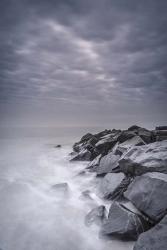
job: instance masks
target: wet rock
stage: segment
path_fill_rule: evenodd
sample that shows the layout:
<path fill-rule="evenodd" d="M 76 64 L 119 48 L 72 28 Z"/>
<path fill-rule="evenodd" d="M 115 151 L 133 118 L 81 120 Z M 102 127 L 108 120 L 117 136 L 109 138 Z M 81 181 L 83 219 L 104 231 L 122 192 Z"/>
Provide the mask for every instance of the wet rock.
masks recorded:
<path fill-rule="evenodd" d="M 59 184 L 52 185 L 52 191 L 53 189 L 55 193 L 56 191 L 56 193 L 61 195 L 61 194 L 65 195 L 69 194 L 69 187 L 67 183 L 57 183 Z"/>
<path fill-rule="evenodd" d="M 167 130 L 156 130 L 154 131 L 153 132 L 154 136 L 156 141 L 160 141 L 167 140 Z"/>
<path fill-rule="evenodd" d="M 122 173 L 108 173 L 101 181 L 99 188 L 100 194 L 101 197 L 104 198 L 112 198 L 110 199 L 116 198 L 117 195 L 120 194 L 121 190 L 119 190 L 119 185 L 120 187 L 121 183 L 125 177 L 126 176 Z"/>
<path fill-rule="evenodd" d="M 154 129 L 157 130 L 166 130 L 167 132 L 167 126 L 158 126 Z"/>
<path fill-rule="evenodd" d="M 136 240 L 140 234 L 149 228 L 148 222 L 144 220 L 144 219 L 141 215 L 136 214 L 125 207 L 121 204 L 114 202 L 111 206 L 109 211 L 109 215 L 107 221 L 102 225 L 101 232 L 102 235 L 107 235 L 115 238 L 119 238 L 127 240 Z"/>
<path fill-rule="evenodd" d="M 166 192 L 163 191 L 167 189 L 167 176 L 166 174 L 158 173 L 148 173 L 141 176 L 135 178 L 128 188 L 124 195 L 128 199 L 142 212 L 150 218 L 155 221 L 158 221 L 166 214 L 167 210 L 167 203 Z"/>
<path fill-rule="evenodd" d="M 59 144 L 55 146 L 55 148 L 59 148 L 63 147 Z"/>
<path fill-rule="evenodd" d="M 158 172 L 167 173 L 167 141 L 160 141 L 162 142 L 157 142 L 142 146 L 136 146 L 129 150 L 123 157 L 119 162 L 119 166 L 122 172 L 133 175 L 139 175 L 143 174 L 147 172 Z"/>
<path fill-rule="evenodd" d="M 128 150 L 133 147 L 136 146 L 146 145 L 145 144 L 145 143 L 140 136 L 135 136 L 130 139 L 118 145 L 117 149 L 116 150 L 116 154 L 119 154 L 120 156 L 124 154 Z"/>
<path fill-rule="evenodd" d="M 136 125 L 133 125 L 129 127 L 128 130 L 129 131 L 136 131 L 141 128 L 142 127 L 140 127 Z"/>
<path fill-rule="evenodd" d="M 118 162 L 120 158 L 120 156 L 118 155 L 113 154 L 113 152 L 112 152 L 107 155 L 101 158 L 99 166 L 97 166 L 96 171 L 97 175 L 104 175 L 104 174 L 113 172 L 116 167 L 118 166 Z"/>
<path fill-rule="evenodd" d="M 86 226 L 90 226 L 95 223 L 95 224 L 99 225 L 103 225 L 101 224 L 105 221 L 106 217 L 106 211 L 105 206 L 101 205 L 103 206 L 99 206 L 93 209 L 86 215 L 85 220 L 85 224 Z"/>
<path fill-rule="evenodd" d="M 70 161 L 89 161 L 91 159 L 91 155 L 92 155 L 90 151 L 86 149 L 83 149 L 83 150 L 74 156 Z"/>
<path fill-rule="evenodd" d="M 165 216 L 156 226 L 146 232 L 142 233 L 139 237 L 134 247 L 134 250 L 166 250 L 167 248 L 167 216 Z"/>
<path fill-rule="evenodd" d="M 106 138 L 101 139 L 98 143 L 97 142 L 95 146 L 96 146 L 97 151 L 99 151 L 103 156 L 107 154 L 109 151 L 110 150 L 113 148 L 116 143 L 116 140 L 112 138 L 112 136 L 110 135 Z"/>
<path fill-rule="evenodd" d="M 91 196 L 91 191 L 90 190 L 86 190 L 82 192 L 80 198 L 80 199 L 85 200 L 89 200 L 93 201 L 93 198 Z"/>
<path fill-rule="evenodd" d="M 92 161 L 88 164 L 87 169 L 89 169 L 91 171 L 95 171 L 97 166 L 99 165 L 101 157 L 103 156 L 101 154 L 99 155 Z"/>
<path fill-rule="evenodd" d="M 81 142 L 86 141 L 92 138 L 94 136 L 90 133 L 85 134 L 81 139 Z"/>
<path fill-rule="evenodd" d="M 122 143 L 134 137 L 135 135 L 136 137 L 136 133 L 132 131 L 124 130 L 126 131 L 122 131 L 117 138 L 117 142 L 118 140 L 121 144 Z"/>

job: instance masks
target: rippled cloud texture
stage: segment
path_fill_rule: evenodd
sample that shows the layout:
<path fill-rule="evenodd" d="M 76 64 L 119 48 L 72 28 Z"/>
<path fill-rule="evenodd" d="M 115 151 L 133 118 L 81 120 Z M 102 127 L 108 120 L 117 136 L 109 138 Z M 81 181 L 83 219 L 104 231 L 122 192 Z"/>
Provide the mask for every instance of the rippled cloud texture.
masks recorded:
<path fill-rule="evenodd" d="M 58 126 L 95 126 L 100 125 L 109 127 L 116 126 L 122 127 L 134 123 L 150 126 L 167 122 L 166 110 L 167 98 L 167 0 L 139 0 L 53 0 L 0 0 L 0 7 L 0 106 L 1 126 L 11 125 L 16 126 L 39 126 L 53 125 Z"/>

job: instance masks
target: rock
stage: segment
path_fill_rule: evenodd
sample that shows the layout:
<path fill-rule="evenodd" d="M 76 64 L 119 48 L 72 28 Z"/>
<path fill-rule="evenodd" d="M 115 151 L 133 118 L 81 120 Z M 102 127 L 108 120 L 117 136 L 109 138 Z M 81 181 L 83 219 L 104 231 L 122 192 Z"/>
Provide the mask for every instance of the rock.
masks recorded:
<path fill-rule="evenodd" d="M 125 177 L 126 176 L 122 173 L 108 173 L 101 181 L 99 188 L 100 194 L 101 197 L 104 198 L 111 198 L 111 199 L 115 198 L 115 194 L 116 194 L 120 193 L 117 191 L 119 191 L 119 187 L 121 183 Z"/>
<path fill-rule="evenodd" d="M 82 137 L 80 141 L 83 142 L 83 141 L 87 141 L 93 137 L 94 136 L 90 133 L 88 133 L 86 134 Z"/>
<path fill-rule="evenodd" d="M 113 131 L 109 130 L 106 129 L 106 130 L 100 132 L 94 135 L 96 137 L 99 139 L 102 137 L 103 137 L 111 133 Z"/>
<path fill-rule="evenodd" d="M 116 155 L 111 152 L 107 155 L 101 158 L 99 166 L 97 166 L 96 171 L 97 175 L 104 175 L 104 174 L 113 172 L 116 167 L 118 166 L 118 162 L 120 158 L 120 156 L 118 155 Z"/>
<path fill-rule="evenodd" d="M 86 199 L 87 200 L 91 200 L 92 202 L 93 198 L 92 199 L 91 194 L 90 190 L 86 190 L 82 192 L 80 198 L 80 199 L 85 200 Z"/>
<path fill-rule="evenodd" d="M 123 156 L 119 162 L 119 166 L 122 172 L 126 174 L 136 175 L 140 175 L 145 173 L 148 172 L 158 172 L 167 173 L 167 141 L 160 141 L 162 142 L 157 142 L 142 146 L 136 146 L 131 149 Z"/>
<path fill-rule="evenodd" d="M 132 125 L 132 126 L 128 128 L 128 131 L 138 131 L 136 130 L 140 129 L 140 127 L 136 125 Z"/>
<path fill-rule="evenodd" d="M 101 154 L 99 155 L 92 161 L 88 164 L 87 169 L 89 169 L 91 171 L 95 171 L 97 166 L 99 165 L 101 157 L 103 156 Z"/>
<path fill-rule="evenodd" d="M 167 140 L 167 130 L 156 130 L 154 131 L 153 132 L 154 136 L 156 141 L 160 141 Z"/>
<path fill-rule="evenodd" d="M 116 140 L 111 137 L 111 135 L 107 137 L 102 139 L 97 143 L 96 144 L 95 146 L 96 148 L 103 156 L 107 154 L 109 151 L 110 150 L 113 148 L 116 143 Z"/>
<path fill-rule="evenodd" d="M 70 161 L 89 161 L 91 159 L 91 155 L 92 155 L 90 151 L 86 149 L 83 149 L 83 150 L 73 157 Z"/>
<path fill-rule="evenodd" d="M 154 129 L 157 130 L 167 130 L 167 126 L 158 126 Z"/>
<path fill-rule="evenodd" d="M 106 235 L 127 240 L 135 240 L 138 238 L 139 234 L 143 232 L 149 228 L 148 222 L 145 221 L 143 217 L 137 214 L 136 214 L 125 207 L 121 204 L 114 202 L 111 206 L 109 211 L 109 215 L 107 220 L 102 226 L 101 233 L 102 235 Z"/>
<path fill-rule="evenodd" d="M 145 145 L 145 143 L 141 138 L 140 136 L 134 136 L 134 137 L 118 145 L 117 149 L 116 150 L 116 154 L 119 154 L 120 156 L 126 152 L 131 148 L 135 146 Z"/>
<path fill-rule="evenodd" d="M 152 132 L 148 130 L 143 128 L 139 128 L 137 132 L 138 136 L 140 136 L 141 139 L 147 144 L 152 143 L 150 142 L 154 142 L 153 137 L 153 133 Z"/>
<path fill-rule="evenodd" d="M 63 147 L 59 144 L 55 146 L 55 148 L 59 148 Z"/>
<path fill-rule="evenodd" d="M 60 195 L 65 195 L 69 194 L 69 187 L 67 183 L 57 183 L 59 184 L 52 185 L 52 190 L 55 190 L 53 191 Z"/>
<path fill-rule="evenodd" d="M 167 216 L 165 216 L 156 226 L 146 232 L 142 233 L 139 237 L 134 247 L 134 250 L 166 250 L 167 248 Z"/>
<path fill-rule="evenodd" d="M 167 203 L 166 192 L 163 191 L 167 189 L 167 176 L 166 174 L 158 173 L 148 173 L 141 176 L 135 178 L 131 184 L 129 186 L 127 190 L 124 194 L 126 198 L 132 202 L 138 209 L 154 221 L 158 221 L 166 214 L 167 210 Z"/>
<path fill-rule="evenodd" d="M 122 143 L 134 137 L 135 135 L 136 137 L 136 133 L 132 131 L 128 131 L 126 130 L 124 131 L 123 131 L 118 135 L 117 140 L 118 141 L 121 143 Z"/>
<path fill-rule="evenodd" d="M 93 209 L 86 215 L 85 220 L 85 224 L 86 226 L 90 226 L 94 223 L 98 225 L 100 225 L 105 221 L 106 217 L 106 211 L 105 206 L 101 205 L 102 206 L 99 206 Z"/>

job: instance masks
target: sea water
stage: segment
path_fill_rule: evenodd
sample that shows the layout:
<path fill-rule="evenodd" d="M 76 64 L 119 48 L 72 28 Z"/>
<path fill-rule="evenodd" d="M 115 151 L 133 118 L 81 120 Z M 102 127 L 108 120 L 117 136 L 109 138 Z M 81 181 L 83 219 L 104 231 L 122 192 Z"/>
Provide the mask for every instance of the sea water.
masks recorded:
<path fill-rule="evenodd" d="M 86 227 L 84 221 L 85 216 L 93 207 L 104 204 L 96 194 L 96 190 L 97 180 L 94 174 L 90 173 L 83 176 L 79 174 L 85 168 L 87 163 L 79 162 L 69 163 L 69 154 L 72 150 L 72 142 L 76 142 L 74 138 L 66 136 L 62 137 L 58 134 L 54 136 L 39 136 L 31 135 L 23 136 L 2 135 L 0 139 L 0 249 L 5 250 L 113 250 L 128 250 L 133 249 L 133 243 L 107 240 L 99 238 L 99 228 L 93 224 L 91 227 Z M 68 183 L 68 195 L 58 194 L 54 188 L 54 185 L 59 183 Z M 90 190 L 92 199 L 83 199 L 81 193 L 86 190 Z M 63 143 L 61 148 L 55 148 L 55 144 Z"/>

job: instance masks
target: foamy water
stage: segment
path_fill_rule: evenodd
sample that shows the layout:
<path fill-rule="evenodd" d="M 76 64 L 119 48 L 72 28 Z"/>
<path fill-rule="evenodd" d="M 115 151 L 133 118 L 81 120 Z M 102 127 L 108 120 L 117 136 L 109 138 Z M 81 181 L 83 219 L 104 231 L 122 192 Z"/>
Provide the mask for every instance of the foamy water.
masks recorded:
<path fill-rule="evenodd" d="M 98 232 L 98 226 L 86 227 L 84 223 L 84 216 L 94 207 L 103 203 L 96 195 L 96 190 L 97 180 L 91 172 L 84 176 L 77 174 L 85 168 L 86 163 L 70 163 L 68 154 L 71 150 L 71 146 L 64 146 L 60 149 L 54 149 L 53 140 L 46 140 L 31 138 L 21 139 L 0 139 L 0 149 L 1 153 L 0 160 L 0 245 L 1 250 L 95 250 L 124 250 L 129 250 L 133 248 L 131 243 L 126 242 L 108 241 L 99 239 Z M 69 186 L 69 195 L 58 195 L 52 186 L 65 181 Z M 90 190 L 92 199 L 81 199 L 81 193 L 86 190 Z"/>

